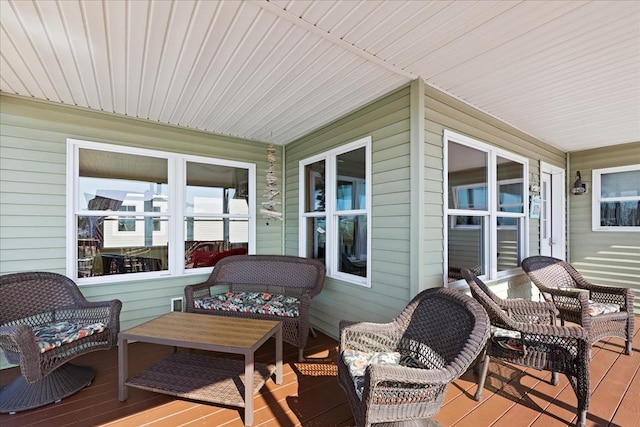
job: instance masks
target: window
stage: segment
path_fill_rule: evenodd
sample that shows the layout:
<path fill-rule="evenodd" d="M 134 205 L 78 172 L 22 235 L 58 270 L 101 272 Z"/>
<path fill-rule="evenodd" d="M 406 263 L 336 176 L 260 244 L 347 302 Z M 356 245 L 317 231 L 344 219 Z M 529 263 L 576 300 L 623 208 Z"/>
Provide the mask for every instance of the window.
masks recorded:
<path fill-rule="evenodd" d="M 135 217 L 121 217 L 118 222 L 118 231 L 122 232 L 123 231 L 135 231 Z M 129 205 L 124 207 L 124 205 L 120 207 L 119 211 L 128 212 L 136 212 L 136 206 Z"/>
<path fill-rule="evenodd" d="M 592 231 L 633 231 L 640 232 L 640 164 L 627 166 L 602 169 L 593 169 L 592 174 L 592 185 L 593 189 L 592 196 Z"/>
<path fill-rule="evenodd" d="M 246 253 L 253 244 L 255 223 L 248 201 L 254 199 L 251 183 L 255 182 L 255 165 L 74 140 L 68 140 L 68 235 L 68 248 L 75 248 L 68 254 L 67 273 L 81 284 L 108 281 L 130 280 L 135 273 L 139 278 L 182 274 L 203 267 L 211 267 L 224 253 Z"/>
<path fill-rule="evenodd" d="M 452 132 L 445 132 L 446 183 L 447 235 L 446 243 L 447 249 L 448 281 L 460 280 L 459 270 L 463 268 L 469 268 L 490 279 L 510 274 L 518 267 L 525 254 L 528 224 L 526 194 L 528 172 L 526 159 L 492 146 Z"/>
<path fill-rule="evenodd" d="M 328 276 L 365 286 L 370 286 L 368 257 L 370 252 L 370 164 L 371 138 L 367 137 L 346 145 L 300 162 L 300 220 L 299 225 L 300 235 L 300 256 L 319 259 L 326 263 Z"/>

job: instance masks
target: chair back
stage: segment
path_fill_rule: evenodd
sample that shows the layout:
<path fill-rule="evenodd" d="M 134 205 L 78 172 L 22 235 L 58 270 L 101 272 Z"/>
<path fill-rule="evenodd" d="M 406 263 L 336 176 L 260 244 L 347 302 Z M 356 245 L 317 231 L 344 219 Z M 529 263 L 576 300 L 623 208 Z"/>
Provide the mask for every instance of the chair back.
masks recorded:
<path fill-rule="evenodd" d="M 8 324 L 17 320 L 23 319 L 38 315 L 47 315 L 56 309 L 73 306 L 79 302 L 87 302 L 75 283 L 70 279 L 60 274 L 48 272 L 20 272 L 0 276 L 0 318 L 0 325 Z"/>
<path fill-rule="evenodd" d="M 573 272 L 578 273 L 565 262 L 556 258 L 545 256 L 532 256 L 523 260 L 521 264 L 522 269 L 529 277 L 536 286 L 545 288 L 556 289 L 578 288 L 581 287 Z"/>
<path fill-rule="evenodd" d="M 473 273 L 468 269 L 462 269 L 462 275 L 469 285 L 472 296 L 479 302 L 486 311 L 490 319 L 491 325 L 507 329 L 512 329 L 512 321 L 509 317 L 499 305 L 502 299 L 492 292 L 488 286 L 484 283 Z"/>
<path fill-rule="evenodd" d="M 262 285 L 266 289 L 270 289 L 287 294 L 293 294 L 307 292 L 313 297 L 321 292 L 324 282 L 326 270 L 324 264 L 318 260 L 286 255 L 235 255 L 219 259 L 207 281 L 211 285 L 220 283 L 234 285 L 234 289 L 240 290 L 242 285 Z M 247 289 L 255 289 L 250 286 Z"/>
<path fill-rule="evenodd" d="M 429 369 L 436 369 L 454 365 L 463 370 L 457 374 L 461 375 L 475 359 L 484 346 L 489 333 L 489 317 L 480 304 L 461 292 L 443 288 L 425 290 L 419 294 L 411 301 L 398 318 L 401 322 L 406 321 L 406 327 L 398 343 L 398 350 L 403 354 L 410 354 L 414 359 L 419 360 Z M 458 363 L 451 363 L 456 359 Z"/>

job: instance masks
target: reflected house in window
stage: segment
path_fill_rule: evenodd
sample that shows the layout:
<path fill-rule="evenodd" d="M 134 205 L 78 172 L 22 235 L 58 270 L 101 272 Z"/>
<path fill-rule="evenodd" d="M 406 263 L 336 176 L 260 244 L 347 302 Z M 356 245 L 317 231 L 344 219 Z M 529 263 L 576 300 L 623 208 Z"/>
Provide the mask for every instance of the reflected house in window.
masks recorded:
<path fill-rule="evenodd" d="M 137 149 L 123 150 L 119 147 L 83 141 L 70 140 L 70 151 L 77 154 L 78 169 L 74 177 L 75 183 L 73 213 L 78 247 L 76 269 L 78 279 L 111 275 L 166 271 L 170 271 L 169 246 L 173 239 L 183 239 L 183 243 L 174 243 L 175 248 L 184 247 L 184 265 L 172 267 L 177 272 L 185 268 L 208 267 L 216 263 L 210 259 L 218 253 L 247 253 L 249 245 L 249 166 L 243 163 L 205 159 L 201 162 L 190 159 L 180 160 L 176 154 Z M 169 195 L 184 194 L 184 206 L 172 206 L 176 199 Z M 176 171 L 173 183 L 168 178 L 171 167 Z M 206 242 L 223 242 L 214 247 Z"/>

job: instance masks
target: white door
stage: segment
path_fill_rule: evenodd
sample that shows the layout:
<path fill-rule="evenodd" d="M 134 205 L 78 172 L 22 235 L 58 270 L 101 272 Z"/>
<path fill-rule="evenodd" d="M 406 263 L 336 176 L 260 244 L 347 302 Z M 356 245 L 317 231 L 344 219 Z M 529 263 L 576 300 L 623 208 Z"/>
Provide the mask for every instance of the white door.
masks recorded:
<path fill-rule="evenodd" d="M 541 163 L 541 179 L 540 192 L 541 200 L 540 231 L 540 254 L 565 260 L 565 215 L 564 170 L 552 166 L 547 164 Z"/>

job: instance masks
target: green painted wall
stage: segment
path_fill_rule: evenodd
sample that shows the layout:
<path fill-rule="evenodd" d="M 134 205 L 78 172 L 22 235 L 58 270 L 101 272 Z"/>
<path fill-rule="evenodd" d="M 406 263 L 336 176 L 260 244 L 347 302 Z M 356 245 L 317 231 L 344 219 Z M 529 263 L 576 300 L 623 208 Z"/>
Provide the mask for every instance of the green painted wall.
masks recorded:
<path fill-rule="evenodd" d="M 635 312 L 640 314 L 640 233 L 626 232 L 592 231 L 592 170 L 596 169 L 640 164 L 640 141 L 626 144 L 576 152 L 570 154 L 567 191 L 569 191 L 577 170 L 581 172 L 582 180 L 588 184 L 588 193 L 581 195 L 568 194 L 569 224 L 569 262 L 591 282 L 615 286 L 631 287 L 635 289 L 636 296 L 634 306 Z"/>
<path fill-rule="evenodd" d="M 66 139 L 72 138 L 255 163 L 256 167 L 258 203 L 262 201 L 262 190 L 265 186 L 266 144 L 226 137 L 107 114 L 4 95 L 0 96 L 0 274 L 23 271 L 41 270 L 65 274 L 66 156 Z M 117 298 L 123 301 L 122 328 L 127 328 L 169 311 L 170 298 L 182 295 L 184 286 L 204 280 L 206 275 L 185 276 L 105 285 L 82 286 L 82 291 L 89 300 L 103 300 Z M 282 222 L 274 221 L 267 227 L 264 220 L 258 217 L 256 235 L 256 253 L 282 254 Z M 276 147 L 278 173 L 282 160 L 282 147 Z"/>
<path fill-rule="evenodd" d="M 408 301 L 410 292 L 409 276 L 410 214 L 410 88 L 407 86 L 321 129 L 286 146 L 286 188 L 285 203 L 287 216 L 285 222 L 285 254 L 298 255 L 298 219 L 299 161 L 366 136 L 372 136 L 372 247 L 370 252 L 372 286 L 368 288 L 327 278 L 323 292 L 313 300 L 311 320 L 315 327 L 336 337 L 338 322 L 342 319 L 386 321 L 396 316 Z"/>

